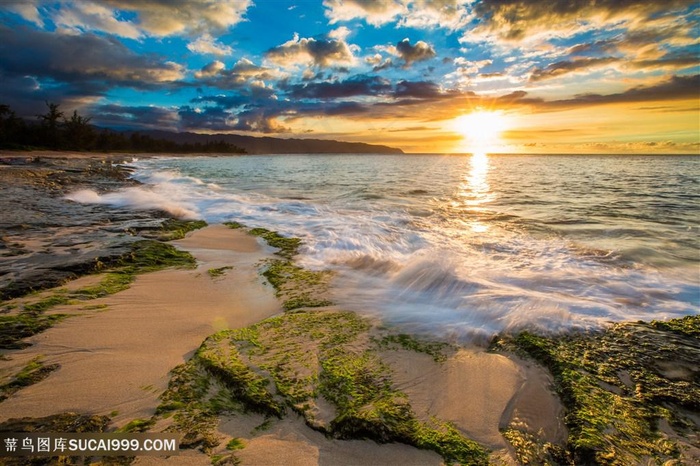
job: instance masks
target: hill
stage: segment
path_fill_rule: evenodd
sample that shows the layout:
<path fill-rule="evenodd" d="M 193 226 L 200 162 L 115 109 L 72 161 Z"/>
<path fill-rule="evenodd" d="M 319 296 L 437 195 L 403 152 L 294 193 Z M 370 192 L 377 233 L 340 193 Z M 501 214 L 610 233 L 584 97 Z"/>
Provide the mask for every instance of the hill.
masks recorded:
<path fill-rule="evenodd" d="M 308 154 L 329 153 L 359 153 L 402 154 L 403 150 L 382 145 L 375 145 L 363 143 L 347 142 L 332 140 L 310 139 L 287 139 L 268 137 L 258 137 L 228 134 L 201 134 L 186 132 L 177 133 L 158 130 L 146 130 L 137 132 L 158 139 L 162 139 L 182 144 L 188 143 L 193 144 L 197 143 L 204 144 L 208 142 L 223 141 L 244 149 L 249 154 L 295 154 L 304 153 Z"/>

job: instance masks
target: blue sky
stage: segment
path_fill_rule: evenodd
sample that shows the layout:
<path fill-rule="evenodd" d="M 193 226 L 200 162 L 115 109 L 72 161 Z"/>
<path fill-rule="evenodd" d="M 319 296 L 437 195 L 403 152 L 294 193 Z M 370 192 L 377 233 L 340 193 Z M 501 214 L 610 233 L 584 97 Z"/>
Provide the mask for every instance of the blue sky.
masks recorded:
<path fill-rule="evenodd" d="M 480 111 L 501 128 L 489 142 L 491 151 L 513 152 L 698 152 L 699 27 L 700 7 L 690 0 L 555 0 L 548 2 L 521 0 L 324 0 L 314 1 L 116 0 L 82 1 L 0 1 L 0 103 L 8 104 L 20 115 L 33 116 L 44 111 L 46 101 L 61 103 L 62 109 L 91 116 L 95 124 L 113 127 L 337 139 L 387 144 L 418 152 L 470 151 L 470 140 L 478 139 L 478 119 L 463 117 Z"/>

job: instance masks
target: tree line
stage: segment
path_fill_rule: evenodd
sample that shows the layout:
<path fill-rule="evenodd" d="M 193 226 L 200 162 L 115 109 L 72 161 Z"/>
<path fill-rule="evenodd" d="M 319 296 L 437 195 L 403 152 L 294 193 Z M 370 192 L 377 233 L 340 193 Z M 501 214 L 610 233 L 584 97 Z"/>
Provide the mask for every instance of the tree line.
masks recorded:
<path fill-rule="evenodd" d="M 19 117 L 8 105 L 0 104 L 0 148 L 14 150 L 59 150 L 105 152 L 141 152 L 164 153 L 245 153 L 244 149 L 224 141 L 210 141 L 203 143 L 182 143 L 156 138 L 136 132 L 128 134 L 97 128 L 90 124 L 91 117 L 80 116 L 76 109 L 68 118 L 58 104 L 46 102 L 47 112 L 37 116 L 37 121 L 28 121 Z"/>

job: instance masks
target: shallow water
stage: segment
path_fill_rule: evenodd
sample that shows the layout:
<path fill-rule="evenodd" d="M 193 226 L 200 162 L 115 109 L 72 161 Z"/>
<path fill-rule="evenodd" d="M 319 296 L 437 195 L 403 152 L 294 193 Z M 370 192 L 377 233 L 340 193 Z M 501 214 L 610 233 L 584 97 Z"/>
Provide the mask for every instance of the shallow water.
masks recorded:
<path fill-rule="evenodd" d="M 698 313 L 700 298 L 700 157 L 595 156 L 283 155 L 261 156 L 151 159 L 135 163 L 135 177 L 146 185 L 103 195 L 85 191 L 71 195 L 73 200 L 137 208 L 161 208 L 181 216 L 204 219 L 211 223 L 235 220 L 250 226 L 260 226 L 305 239 L 299 260 L 311 269 L 331 268 L 339 272 L 335 288 L 336 301 L 345 308 L 377 314 L 390 323 L 404 325 L 409 330 L 459 338 L 487 338 L 495 333 L 527 328 L 543 332 L 595 327 L 610 321 L 668 318 Z"/>

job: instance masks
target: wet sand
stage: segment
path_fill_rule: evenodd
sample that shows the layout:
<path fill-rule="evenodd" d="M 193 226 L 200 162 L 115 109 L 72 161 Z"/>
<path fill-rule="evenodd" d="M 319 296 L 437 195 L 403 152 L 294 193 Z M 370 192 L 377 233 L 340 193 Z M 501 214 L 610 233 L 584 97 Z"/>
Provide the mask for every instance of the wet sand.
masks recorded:
<path fill-rule="evenodd" d="M 170 370 L 189 359 L 205 338 L 220 329 L 244 327 L 281 312 L 280 303 L 258 273 L 259 262 L 270 257 L 269 248 L 260 246 L 259 240 L 242 232 L 215 224 L 171 243 L 191 253 L 199 262 L 196 270 L 167 270 L 138 276 L 128 290 L 89 302 L 92 306 L 105 308 L 82 312 L 27 340 L 33 345 L 22 350 L 3 350 L 8 359 L 0 362 L 0 378 L 16 373 L 35 357 L 41 356 L 45 364 L 60 364 L 60 368 L 43 380 L 21 390 L 0 404 L 0 422 L 17 417 L 41 417 L 69 411 L 110 416 L 115 429 L 135 419 L 151 418 L 168 383 Z M 433 416 L 451 422 L 465 434 L 494 451 L 499 464 L 518 464 L 499 430 L 513 422 L 534 432 L 541 431 L 547 441 L 562 442 L 566 434 L 561 421 L 562 407 L 550 388 L 550 376 L 538 365 L 475 348 L 461 348 L 440 365 L 424 354 L 403 350 L 382 352 L 382 356 L 392 369 L 397 389 L 406 393 L 417 416 L 425 420 Z M 371 441 L 333 441 L 304 425 L 301 419 L 292 414 L 263 432 L 253 431 L 263 420 L 254 416 L 222 417 L 219 428 L 223 451 L 227 438 L 241 438 L 246 446 L 235 454 L 244 464 L 289 465 L 300 464 L 337 465 L 374 464 L 419 465 L 443 464 L 438 454 L 399 444 L 379 445 Z M 78 250 L 99 253 L 96 244 L 105 240 L 104 226 L 96 226 L 85 243 L 60 244 L 60 231 L 87 231 L 82 224 L 52 227 L 55 231 L 44 233 L 45 225 L 56 208 L 36 208 L 36 227 L 21 218 L 22 230 L 8 224 L 5 243 L 22 240 L 23 255 L 7 256 L 3 272 L 45 261 L 39 250 L 59 261 Z M 47 192 L 55 198 L 76 184 L 91 182 L 88 176 L 57 185 L 45 185 L 45 178 L 29 177 L 18 183 L 26 192 Z M 169 458 L 139 457 L 135 464 L 211 464 L 210 456 L 195 450 L 183 450 L 181 455 Z M 109 160 L 109 155 L 50 153 L 32 153 L 23 157 L 51 158 L 59 167 L 67 159 L 78 172 L 84 161 Z M 98 207 L 90 212 L 78 205 L 75 211 L 62 212 L 66 218 L 85 219 L 85 213 L 94 214 L 100 224 L 103 213 Z M 72 289 L 96 282 L 96 276 L 85 276 L 66 285 Z M 77 313 L 73 306 L 58 306 L 50 312 Z M 207 270 L 226 267 L 222 276 L 212 277 Z M 138 220 L 145 226 L 153 222 L 152 217 L 144 216 Z M 116 235 L 121 235 L 122 225 L 110 224 Z M 5 166 L 6 178 L 12 182 L 11 166 Z M 126 211 L 123 225 L 133 225 Z M 41 168 L 50 173 L 54 168 Z"/>
<path fill-rule="evenodd" d="M 151 417 L 159 403 L 158 396 L 167 386 L 170 370 L 188 359 L 207 336 L 223 328 L 244 327 L 280 312 L 280 306 L 271 289 L 262 284 L 255 265 L 267 256 L 255 237 L 218 225 L 195 231 L 174 244 L 192 253 L 198 261 L 197 270 L 168 270 L 139 276 L 130 289 L 92 302 L 107 305 L 105 310 L 71 318 L 29 340 L 34 346 L 11 352 L 12 361 L 3 363 L 5 369 L 16 370 L 40 354 L 47 364 L 59 363 L 61 368 L 42 381 L 18 392 L 0 406 L 0 420 L 19 417 L 40 417 L 67 411 L 111 415 L 116 428 L 134 419 Z M 548 388 L 546 376 L 524 362 L 476 349 L 460 349 L 440 365 L 427 355 L 404 350 L 386 352 L 382 357 L 392 367 L 398 389 L 406 393 L 417 415 L 425 420 L 433 416 L 452 422 L 467 435 L 495 451 L 505 464 L 515 464 L 499 429 L 516 417 L 519 422 L 545 431 L 546 437 L 556 441 L 561 435 L 559 403 Z M 218 431 L 222 439 L 241 438 L 247 446 L 236 454 L 244 464 L 378 464 L 417 465 L 442 464 L 437 454 L 398 444 L 379 445 L 371 441 L 347 441 L 331 440 L 305 426 L 301 419 L 292 415 L 263 432 L 255 432 L 253 428 L 263 420 L 241 416 L 222 420 Z M 136 464 L 209 464 L 209 455 L 188 450 L 181 456 L 169 458 L 139 458 Z M 212 278 L 206 271 L 231 266 L 222 277 Z M 95 278 L 86 277 L 71 284 L 76 286 Z"/>
<path fill-rule="evenodd" d="M 29 339 L 33 345 L 24 350 L 11 352 L 12 361 L 3 363 L 4 369 L 20 368 L 35 356 L 42 356 L 46 364 L 59 363 L 62 367 L 45 380 L 22 390 L 0 405 L 0 420 L 19 417 L 40 417 L 66 411 L 102 414 L 118 413 L 112 420 L 118 426 L 136 418 L 149 418 L 158 406 L 158 396 L 167 386 L 169 370 L 186 361 L 207 336 L 223 328 L 244 327 L 280 312 L 279 304 L 269 288 L 263 286 L 253 264 L 267 256 L 252 236 L 221 226 L 215 226 L 196 232 L 181 242 L 198 260 L 198 268 L 194 270 L 167 270 L 139 276 L 128 290 L 90 302 L 109 306 L 104 311 L 70 318 L 52 328 Z M 222 276 L 213 280 L 207 269 L 235 265 Z"/>

